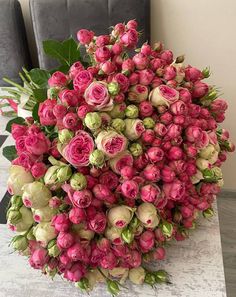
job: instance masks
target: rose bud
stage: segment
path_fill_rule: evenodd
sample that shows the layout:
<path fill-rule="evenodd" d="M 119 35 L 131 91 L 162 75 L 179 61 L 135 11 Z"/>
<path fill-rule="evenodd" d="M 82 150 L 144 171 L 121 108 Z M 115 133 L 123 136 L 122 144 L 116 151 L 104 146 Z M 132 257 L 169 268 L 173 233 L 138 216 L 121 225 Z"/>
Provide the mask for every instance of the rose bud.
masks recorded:
<path fill-rule="evenodd" d="M 106 253 L 110 250 L 111 246 L 111 244 L 109 240 L 106 238 L 105 237 L 101 238 L 99 241 L 98 239 L 97 246 L 102 252 L 106 252 Z"/>
<path fill-rule="evenodd" d="M 125 74 L 129 74 L 129 73 L 134 71 L 135 67 L 135 65 L 132 59 L 128 58 L 129 59 L 124 60 L 122 64 L 122 73 Z"/>
<path fill-rule="evenodd" d="M 146 230 L 148 231 L 143 232 L 139 238 L 139 244 L 141 248 L 144 252 L 146 252 L 152 249 L 155 243 L 155 237 L 154 232 Z"/>
<path fill-rule="evenodd" d="M 127 180 L 132 179 L 135 173 L 135 171 L 133 167 L 129 166 L 124 166 L 121 170 L 120 172 L 123 179 Z"/>
<path fill-rule="evenodd" d="M 31 207 L 35 209 L 41 208 L 46 206 L 51 198 L 52 196 L 50 191 L 43 183 L 36 181 L 34 182 L 23 185 L 22 189 L 23 191 L 22 199 L 25 206 L 27 207 Z"/>
<path fill-rule="evenodd" d="M 64 278 L 68 279 L 69 281 L 76 282 L 80 281 L 85 274 L 86 272 L 85 268 L 81 263 L 77 262 L 78 263 L 73 264 L 73 266 L 72 266 L 64 272 Z"/>
<path fill-rule="evenodd" d="M 126 198 L 135 199 L 137 196 L 139 192 L 139 188 L 138 184 L 135 181 L 129 180 L 125 181 L 124 181 L 121 186 L 121 192 Z"/>
<path fill-rule="evenodd" d="M 135 140 L 139 138 L 145 130 L 145 129 L 141 120 L 139 119 L 125 119 L 126 128 L 124 132 L 125 136 L 130 140 Z"/>
<path fill-rule="evenodd" d="M 124 242 L 123 241 L 121 237 L 122 229 L 121 229 L 114 227 L 109 227 L 111 228 L 106 228 L 105 233 L 106 238 L 112 242 L 116 247 L 116 245 L 120 245 Z"/>
<path fill-rule="evenodd" d="M 160 85 L 152 90 L 149 95 L 149 100 L 151 101 L 152 105 L 156 107 L 164 105 L 164 106 L 168 106 L 172 103 L 173 103 L 179 99 L 179 92 L 172 88 L 165 85 Z"/>
<path fill-rule="evenodd" d="M 104 165 L 105 159 L 104 153 L 100 150 L 97 149 L 95 150 L 90 154 L 89 158 L 90 164 L 98 167 L 102 167 L 103 163 Z"/>
<path fill-rule="evenodd" d="M 38 209 L 32 209 L 33 213 L 33 215 L 35 222 L 47 222 L 51 221 L 52 217 L 56 214 L 56 210 L 51 208 L 48 206 Z"/>
<path fill-rule="evenodd" d="M 145 227 L 152 228 L 156 227 L 159 223 L 159 218 L 157 214 L 157 210 L 155 206 L 151 203 L 145 202 L 138 206 L 138 207 L 136 211 L 136 214 L 139 220 L 143 223 Z"/>
<path fill-rule="evenodd" d="M 133 214 L 132 210 L 128 207 L 124 205 L 119 205 L 121 206 L 117 206 L 110 209 L 108 213 L 108 220 L 111 225 L 118 228 L 123 228 L 127 225 L 128 225 L 132 218 Z"/>
<path fill-rule="evenodd" d="M 7 183 L 8 191 L 11 195 L 22 195 L 23 193 L 22 187 L 27 184 L 30 183 L 32 183 L 34 179 L 33 178 L 30 172 L 26 171 L 24 167 L 16 165 L 12 165 L 9 170 L 10 175 L 9 176 Z"/>
<path fill-rule="evenodd" d="M 160 120 L 163 124 L 167 125 L 172 123 L 173 121 L 173 115 L 169 112 L 165 112 L 160 116 Z"/>
<path fill-rule="evenodd" d="M 67 249 L 71 247 L 73 245 L 74 241 L 74 237 L 71 233 L 61 232 L 58 234 L 57 241 L 57 246 L 61 249 Z"/>
<path fill-rule="evenodd" d="M 146 144 L 152 144 L 152 142 L 153 142 L 155 138 L 155 134 L 153 130 L 149 129 L 145 130 L 142 134 L 142 141 Z"/>
<path fill-rule="evenodd" d="M 147 56 L 142 53 L 139 53 L 135 55 L 134 54 L 133 61 L 135 65 L 136 69 L 141 70 L 146 68 L 149 62 L 149 60 Z"/>
<path fill-rule="evenodd" d="M 145 202 L 149 202 L 151 203 L 155 201 L 159 196 L 161 192 L 159 187 L 157 185 L 147 184 L 141 188 L 140 193 L 141 199 Z"/>
<path fill-rule="evenodd" d="M 181 160 L 183 157 L 183 152 L 181 148 L 176 146 L 173 146 L 173 148 L 172 146 L 168 152 L 168 158 L 171 160 Z"/>
<path fill-rule="evenodd" d="M 183 183 L 177 179 L 170 183 L 164 183 L 163 186 L 163 190 L 165 194 L 166 197 L 171 200 L 177 201 L 181 199 L 185 194 L 185 187 Z"/>
<path fill-rule="evenodd" d="M 31 169 L 31 172 L 34 178 L 38 179 L 42 177 L 43 177 L 47 170 L 47 169 L 46 165 L 42 162 L 38 162 L 34 164 Z"/>
<path fill-rule="evenodd" d="M 117 133 L 117 132 L 111 130 L 109 131 L 103 131 L 99 133 L 95 141 L 98 149 L 102 151 L 107 157 L 112 158 L 113 158 L 117 155 L 125 150 L 127 145 L 127 139 L 122 135 Z"/>
<path fill-rule="evenodd" d="M 208 93 L 209 89 L 208 85 L 207 84 L 200 81 L 198 81 L 194 83 L 192 94 L 193 98 L 199 98 L 203 97 Z"/>
<path fill-rule="evenodd" d="M 84 208 L 88 207 L 91 203 L 92 199 L 92 194 L 89 190 L 85 189 L 80 191 L 75 191 L 72 198 L 72 202 L 75 207 Z"/>
<path fill-rule="evenodd" d="M 119 94 L 120 88 L 119 84 L 116 82 L 112 82 L 110 83 L 109 83 L 107 87 L 110 95 L 115 96 Z"/>
<path fill-rule="evenodd" d="M 140 103 L 144 101 L 148 98 L 148 90 L 147 86 L 146 86 L 139 84 L 135 84 L 129 89 L 128 98 L 129 101 L 137 103 Z"/>
<path fill-rule="evenodd" d="M 84 122 L 87 128 L 91 130 L 95 130 L 99 128 L 101 126 L 102 122 L 101 118 L 99 114 L 100 113 L 94 112 L 91 112 L 87 113 L 85 117 Z"/>
<path fill-rule="evenodd" d="M 77 32 L 77 38 L 80 43 L 84 45 L 85 45 L 89 44 L 92 40 L 94 36 L 94 32 L 93 31 L 85 30 L 87 29 L 82 29 Z"/>
<path fill-rule="evenodd" d="M 72 223 L 77 224 L 79 224 L 84 221 L 86 217 L 84 209 L 80 208 L 72 208 L 69 213 L 69 219 Z"/>
<path fill-rule="evenodd" d="M 164 152 L 161 148 L 157 147 L 152 147 L 147 150 L 147 154 L 150 161 L 154 163 L 161 161 L 164 157 Z"/>
<path fill-rule="evenodd" d="M 49 260 L 49 258 L 47 250 L 42 248 L 37 248 L 39 249 L 34 250 L 29 260 L 29 262 L 32 267 L 36 269 L 42 269 L 44 266 Z"/>
<path fill-rule="evenodd" d="M 99 181 L 102 185 L 103 184 L 107 185 L 110 190 L 114 190 L 118 185 L 119 181 L 118 176 L 114 173 L 111 171 L 109 170 L 105 172 L 99 176 Z"/>
<path fill-rule="evenodd" d="M 155 132 L 157 136 L 164 136 L 167 132 L 168 131 L 167 128 L 164 124 L 160 123 L 156 123 L 154 128 L 154 132 Z"/>
<path fill-rule="evenodd" d="M 41 222 L 34 227 L 33 232 L 34 237 L 35 235 L 36 240 L 40 242 L 45 246 L 53 239 L 56 238 L 57 234 L 56 234 L 55 230 L 51 224 L 51 222 Z"/>
<path fill-rule="evenodd" d="M 111 125 L 118 133 L 119 131 L 119 133 L 124 131 L 125 129 L 125 124 L 124 120 L 117 118 L 115 119 L 113 119 Z"/>
<path fill-rule="evenodd" d="M 144 283 L 144 281 L 146 273 L 143 267 L 140 266 L 140 267 L 130 269 L 129 272 L 129 280 L 133 283 L 139 285 Z"/>
<path fill-rule="evenodd" d="M 143 174 L 145 178 L 149 181 L 153 182 L 157 182 L 160 178 L 160 171 L 158 167 L 159 166 L 157 166 L 153 164 L 148 164 L 150 165 L 147 165 L 143 171 Z"/>
<path fill-rule="evenodd" d="M 190 66 L 189 66 L 185 68 L 185 77 L 187 81 L 191 81 L 193 82 L 201 80 L 203 77 L 202 72 L 198 69 L 194 67 Z"/>
<path fill-rule="evenodd" d="M 10 208 L 7 212 L 7 223 L 15 226 L 15 231 L 20 232 L 26 231 L 31 227 L 34 222 L 32 212 L 24 206 L 21 206 L 19 210 L 17 210 Z"/>
<path fill-rule="evenodd" d="M 109 162 L 109 164 L 111 168 L 116 174 L 120 174 L 121 169 L 125 166 L 133 166 L 133 158 L 129 151 L 124 151 L 124 152 L 118 155 L 114 158 L 112 158 Z"/>
<path fill-rule="evenodd" d="M 89 220 L 88 225 L 89 229 L 93 231 L 98 234 L 103 233 L 106 227 L 107 220 L 105 214 L 101 212 L 98 212 L 93 218 Z"/>
<path fill-rule="evenodd" d="M 211 165 L 209 161 L 205 159 L 201 158 L 198 158 L 196 161 L 196 165 L 198 169 L 202 171 L 211 167 Z"/>
<path fill-rule="evenodd" d="M 138 143 L 132 143 L 129 148 L 129 150 L 134 157 L 138 157 L 138 156 L 142 155 L 143 152 L 142 145 L 141 145 Z"/>
<path fill-rule="evenodd" d="M 175 173 L 172 168 L 171 168 L 168 166 L 164 166 L 161 170 L 161 179 L 165 182 L 169 183 L 173 181 L 175 178 Z"/>
<path fill-rule="evenodd" d="M 26 237 L 22 235 L 16 235 L 18 236 L 14 236 L 11 242 L 11 244 L 14 250 L 20 251 L 22 252 L 26 250 L 28 246 L 28 241 Z"/>
<path fill-rule="evenodd" d="M 69 112 L 71 113 L 67 113 L 63 118 L 63 126 L 67 129 L 75 130 L 77 126 L 78 122 L 78 117 L 76 113 Z"/>
<path fill-rule="evenodd" d="M 155 121 L 150 117 L 147 117 L 143 119 L 143 123 L 145 128 L 148 129 L 153 129 L 155 125 Z"/>
<path fill-rule="evenodd" d="M 165 258 L 166 253 L 164 248 L 163 247 L 159 247 L 154 251 L 152 253 L 152 258 L 157 261 L 158 260 L 164 260 Z"/>
<path fill-rule="evenodd" d="M 109 269 L 109 270 L 114 268 L 117 264 L 118 260 L 112 252 L 111 251 L 109 252 L 101 259 L 100 263 L 101 267 L 105 269 Z"/>
<path fill-rule="evenodd" d="M 174 68 L 171 64 L 170 66 L 168 66 L 164 69 L 164 73 L 163 78 L 166 80 L 173 80 L 176 76 L 176 71 L 175 66 Z"/>
<path fill-rule="evenodd" d="M 140 170 L 144 168 L 148 163 L 149 161 L 146 154 L 142 154 L 142 155 L 135 159 L 134 164 L 135 168 L 139 169 Z"/>
<path fill-rule="evenodd" d="M 86 178 L 83 174 L 79 173 L 74 173 L 71 178 L 70 180 L 70 184 L 73 190 L 82 190 L 87 187 L 87 182 Z"/>
<path fill-rule="evenodd" d="M 112 109 L 109 113 L 110 117 L 114 119 L 119 118 L 123 119 L 125 116 L 125 114 L 126 104 L 123 102 L 119 104 L 114 104 Z"/>
<path fill-rule="evenodd" d="M 107 185 L 103 184 L 96 184 L 93 189 L 93 193 L 95 196 L 97 198 L 101 200 L 106 200 L 107 197 L 111 195 L 111 191 L 109 189 Z"/>
<path fill-rule="evenodd" d="M 138 107 L 135 105 L 128 105 L 125 110 L 125 115 L 127 118 L 134 119 L 138 117 L 139 111 Z"/>
<path fill-rule="evenodd" d="M 153 71 L 150 69 L 145 69 L 140 71 L 139 72 L 139 82 L 140 84 L 148 86 L 152 81 L 155 75 Z"/>
<path fill-rule="evenodd" d="M 137 85 L 139 81 L 139 74 L 137 72 L 133 72 L 129 77 L 129 81 L 130 85 L 133 85 L 131 86 L 136 85 Z"/>
<path fill-rule="evenodd" d="M 54 72 L 50 78 L 49 77 L 48 83 L 50 87 L 64 87 L 67 83 L 67 76 L 63 73 L 59 71 L 55 71 L 57 72 Z"/>
<path fill-rule="evenodd" d="M 196 153 L 198 153 L 196 148 L 193 146 L 189 146 L 185 148 L 185 151 L 188 157 L 193 158 L 198 154 Z"/>

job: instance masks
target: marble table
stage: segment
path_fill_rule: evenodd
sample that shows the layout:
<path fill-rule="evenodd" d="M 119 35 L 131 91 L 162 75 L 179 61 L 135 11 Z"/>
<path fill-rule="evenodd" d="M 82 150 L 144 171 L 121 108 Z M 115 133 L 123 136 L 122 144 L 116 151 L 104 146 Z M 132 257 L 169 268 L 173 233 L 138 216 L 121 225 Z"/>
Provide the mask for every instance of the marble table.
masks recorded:
<path fill-rule="evenodd" d="M 200 219 L 198 225 L 197 230 L 191 234 L 191 238 L 182 242 L 173 242 L 167 249 L 167 259 L 157 266 L 166 269 L 172 276 L 172 285 L 164 285 L 158 286 L 155 290 L 145 285 L 141 287 L 128 284 L 128 290 L 124 289 L 119 296 L 124 297 L 151 297 L 155 296 L 162 297 L 226 297 L 224 273 L 222 255 L 219 224 L 217 210 L 215 209 L 216 215 L 211 221 Z M 9 245 L 10 239 L 13 234 L 5 224 L 0 224 L 0 297 L 66 297 L 64 296 L 77 297 L 86 296 L 81 291 L 59 277 L 53 281 L 30 267 L 25 258 L 19 256 L 10 249 Z M 6 192 L 7 169 L 10 163 L 2 157 L 2 146 L 0 149 L 0 209 L 2 198 Z M 105 285 L 100 284 L 90 295 L 91 297 L 104 296 L 102 297 L 110 296 L 106 291 Z M 7 119 L 0 116 L 0 135 L 8 135 L 4 131 Z M 8 136 L 3 145 L 12 145 L 12 139 Z"/>

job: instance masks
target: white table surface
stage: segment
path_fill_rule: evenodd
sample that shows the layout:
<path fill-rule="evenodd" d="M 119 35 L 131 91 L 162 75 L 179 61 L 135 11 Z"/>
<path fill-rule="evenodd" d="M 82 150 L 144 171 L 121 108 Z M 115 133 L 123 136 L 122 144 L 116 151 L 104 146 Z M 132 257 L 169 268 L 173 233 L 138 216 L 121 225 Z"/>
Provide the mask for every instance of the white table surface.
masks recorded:
<path fill-rule="evenodd" d="M 180 242 L 173 242 L 167 249 L 167 260 L 161 262 L 158 267 L 167 270 L 172 276 L 172 285 L 163 285 L 159 286 L 154 290 L 148 286 L 135 286 L 128 284 L 129 290 L 121 289 L 123 290 L 119 296 L 124 297 L 150 297 L 154 296 L 163 297 L 226 297 L 224 273 L 222 255 L 218 216 L 216 208 L 216 216 L 210 221 L 203 219 L 200 220 L 197 230 L 192 233 L 190 239 Z M 30 267 L 25 258 L 13 253 L 11 249 L 8 245 L 13 234 L 5 225 L 0 225 L 0 297 L 63 297 L 67 296 L 74 297 L 87 296 L 81 292 L 68 282 L 63 280 L 59 277 L 53 281 Z M 9 162 L 1 155 L 2 147 L 0 150 L 0 202 L 6 190 L 7 170 Z M 107 293 L 104 285 L 98 285 L 90 295 L 92 297 L 111 296 Z M 7 119 L 0 116 L 0 134 L 7 134 L 4 131 Z M 9 136 L 3 146 L 12 144 L 12 140 Z"/>

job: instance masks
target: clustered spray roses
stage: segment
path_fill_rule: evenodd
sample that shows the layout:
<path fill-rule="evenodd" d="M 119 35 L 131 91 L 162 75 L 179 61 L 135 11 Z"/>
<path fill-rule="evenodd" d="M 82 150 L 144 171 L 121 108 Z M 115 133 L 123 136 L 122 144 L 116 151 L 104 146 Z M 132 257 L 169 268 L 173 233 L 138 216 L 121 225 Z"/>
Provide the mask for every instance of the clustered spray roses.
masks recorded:
<path fill-rule="evenodd" d="M 137 22 L 132 20 L 125 24 L 117 24 L 109 35 L 95 36 L 94 32 L 83 29 L 77 35 L 79 42 L 84 45 L 92 61 L 86 69 L 81 61 L 74 63 L 66 74 L 59 71 L 53 73 L 48 82 L 48 98 L 40 104 L 38 112 L 39 124 L 29 117 L 23 125 L 13 124 L 12 135 L 16 142 L 17 159 L 13 160 L 8 181 L 8 190 L 12 197 L 7 216 L 10 228 L 21 233 L 13 238 L 12 244 L 14 248 L 29 256 L 30 265 L 52 276 L 59 273 L 83 290 L 91 290 L 96 283 L 105 280 L 109 291 L 113 296 L 119 292 L 120 284 L 114 277 L 123 281 L 128 277 L 134 284 L 168 282 L 168 274 L 162 270 L 151 272 L 142 266 L 144 261 L 159 261 L 165 258 L 165 244 L 172 239 L 182 240 L 188 237 L 188 231 L 195 228 L 196 219 L 199 213 L 208 218 L 213 215 L 212 204 L 223 183 L 220 166 L 226 159 L 226 152 L 235 150 L 229 138 L 229 133 L 217 125 L 223 121 L 227 103 L 218 97 L 216 89 L 202 81 L 209 76 L 208 68 L 201 71 L 195 67 L 183 65 L 183 57 L 174 58 L 171 51 L 164 49 L 163 43 L 157 43 L 152 47 L 146 43 L 136 49 L 138 38 Z M 128 54 L 129 49 L 135 49 L 137 53 L 131 58 Z"/>

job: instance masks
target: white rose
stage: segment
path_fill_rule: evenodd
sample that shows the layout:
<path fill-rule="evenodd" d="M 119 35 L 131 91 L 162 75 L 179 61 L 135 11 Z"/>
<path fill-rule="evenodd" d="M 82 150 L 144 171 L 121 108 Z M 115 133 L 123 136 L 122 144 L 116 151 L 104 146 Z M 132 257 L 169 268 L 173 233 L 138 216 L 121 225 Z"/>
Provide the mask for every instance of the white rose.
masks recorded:
<path fill-rule="evenodd" d="M 159 224 L 159 218 L 157 214 L 157 210 L 155 206 L 152 203 L 144 202 L 137 208 L 136 214 L 139 220 L 143 223 L 145 227 L 148 227 L 153 228 Z"/>
<path fill-rule="evenodd" d="M 143 284 L 145 277 L 145 273 L 146 275 L 144 268 L 140 266 L 141 267 L 135 268 L 130 269 L 129 274 L 129 278 L 132 283 L 133 281 L 133 283 L 138 285 Z"/>
<path fill-rule="evenodd" d="M 21 220 L 16 224 L 14 225 L 16 229 L 17 232 L 24 232 L 28 230 L 32 225 L 34 223 L 33 216 L 31 210 L 27 208 L 24 206 L 22 206 L 19 210 L 19 211 L 22 216 Z"/>
<path fill-rule="evenodd" d="M 210 162 L 207 160 L 202 158 L 198 158 L 196 161 L 196 165 L 198 169 L 202 171 L 210 167 Z"/>
<path fill-rule="evenodd" d="M 197 173 L 191 177 L 191 180 L 193 184 L 195 184 L 199 182 L 200 180 L 204 179 L 202 172 L 199 170 L 197 170 Z"/>
<path fill-rule="evenodd" d="M 56 213 L 56 210 L 51 208 L 48 206 L 38 209 L 32 209 L 33 214 L 36 222 L 50 222 L 52 218 Z"/>
<path fill-rule="evenodd" d="M 57 235 L 55 231 L 54 227 L 51 226 L 51 222 L 44 222 L 40 223 L 34 228 L 33 233 L 37 241 L 39 241 L 43 243 L 45 247 L 52 239 L 56 238 Z"/>
<path fill-rule="evenodd" d="M 170 103 L 172 103 L 178 100 L 179 98 L 179 92 L 172 88 L 168 86 L 164 85 L 160 85 L 152 90 L 149 95 L 149 100 L 151 101 L 152 105 L 156 107 L 161 106 L 165 106 L 169 107 Z"/>
<path fill-rule="evenodd" d="M 133 214 L 132 209 L 124 205 L 119 205 L 121 206 L 117 206 L 110 209 L 108 213 L 108 222 L 109 222 L 111 226 L 118 228 L 123 228 L 128 225 L 132 218 Z"/>

